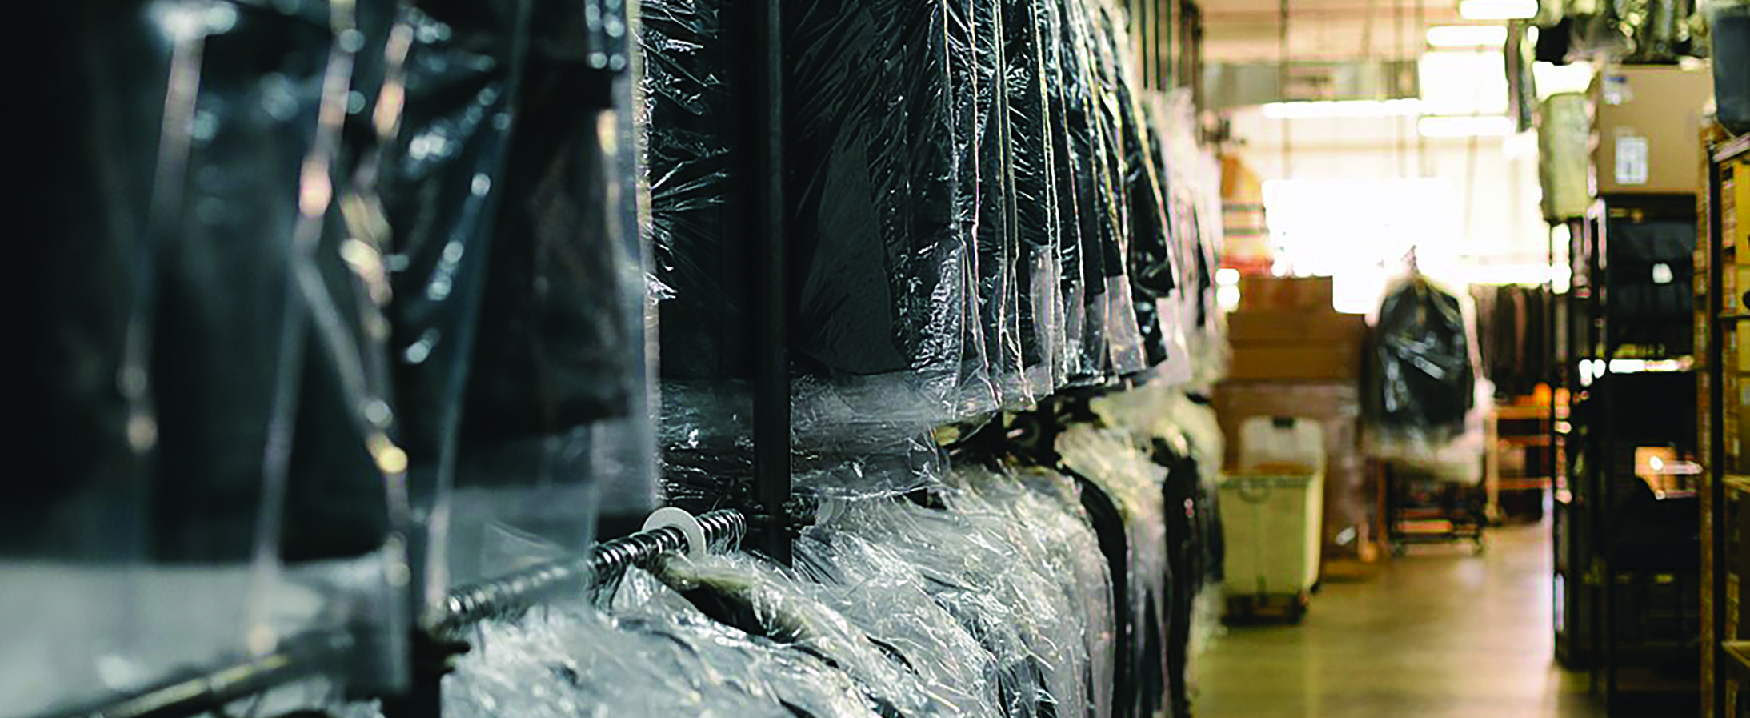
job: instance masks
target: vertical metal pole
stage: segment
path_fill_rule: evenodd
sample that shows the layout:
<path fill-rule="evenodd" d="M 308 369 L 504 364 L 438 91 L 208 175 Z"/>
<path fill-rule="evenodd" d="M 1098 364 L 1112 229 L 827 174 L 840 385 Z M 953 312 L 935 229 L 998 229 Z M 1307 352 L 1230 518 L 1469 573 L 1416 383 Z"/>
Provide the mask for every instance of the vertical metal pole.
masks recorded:
<path fill-rule="evenodd" d="M 1704 668 L 1711 670 L 1710 692 L 1712 716 L 1730 716 L 1735 707 L 1726 705 L 1725 681 L 1722 676 L 1720 641 L 1736 638 L 1718 633 L 1725 625 L 1728 607 L 1724 601 L 1728 587 L 1727 574 L 1729 567 L 1723 564 L 1727 549 L 1726 525 L 1727 495 L 1724 484 L 1726 472 L 1726 442 L 1724 424 L 1726 395 L 1724 383 L 1725 335 L 1736 327 L 1721 317 L 1725 303 L 1723 280 L 1722 165 L 1713 158 L 1713 149 L 1709 146 L 1708 201 L 1706 218 L 1707 268 L 1706 376 L 1708 381 L 1707 476 L 1709 480 L 1707 488 L 1708 510 L 1702 517 L 1704 535 L 1710 555 L 1704 565 L 1709 571 L 1710 585 L 1702 589 L 1711 591 L 1708 614 L 1703 616 Z"/>
<path fill-rule="evenodd" d="M 754 469 L 757 501 L 768 520 L 757 544 L 772 558 L 788 566 L 791 553 L 784 507 L 791 494 L 790 449 L 790 386 L 787 356 L 787 254 L 783 168 L 783 53 L 781 14 L 782 0 L 753 0 L 750 5 L 751 52 L 747 54 L 753 66 L 748 130 L 754 175 L 754 242 L 756 275 L 755 302 Z"/>
<path fill-rule="evenodd" d="M 1277 49 L 1278 91 L 1283 100 L 1292 100 L 1288 92 L 1290 78 L 1289 61 L 1289 42 L 1290 0 L 1278 0 L 1278 45 Z M 1281 178 L 1288 178 L 1292 176 L 1292 121 L 1283 119 L 1280 123 L 1281 135 Z"/>

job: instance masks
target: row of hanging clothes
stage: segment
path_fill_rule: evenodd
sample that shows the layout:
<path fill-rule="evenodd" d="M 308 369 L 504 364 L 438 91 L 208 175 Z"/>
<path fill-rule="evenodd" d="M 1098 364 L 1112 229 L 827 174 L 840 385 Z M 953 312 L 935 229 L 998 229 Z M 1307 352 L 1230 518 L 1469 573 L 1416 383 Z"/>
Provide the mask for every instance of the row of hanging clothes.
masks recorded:
<path fill-rule="evenodd" d="M 1500 395 L 1531 396 L 1539 384 L 1548 384 L 1553 376 L 1554 346 L 1556 332 L 1553 323 L 1555 316 L 1554 296 L 1546 286 L 1501 285 L 1474 285 L 1469 289 L 1476 308 L 1478 349 L 1481 356 L 1483 372 Z"/>
<path fill-rule="evenodd" d="M 28 191 L 56 226 L 55 239 L 22 247 L 25 371 L 8 381 L 19 465 L 54 466 L 53 480 L 26 482 L 0 518 L 0 693 L 20 715 L 72 713 L 224 659 L 270 657 L 312 638 L 325 647 L 324 683 L 231 708 L 264 715 L 400 692 L 419 671 L 418 648 L 453 586 L 484 582 L 591 549 L 599 526 L 669 503 L 704 509 L 753 507 L 751 426 L 757 254 L 748 232 L 759 165 L 740 131 L 753 98 L 749 20 L 722 0 L 491 0 L 76 0 L 40 11 L 70 39 L 43 57 L 40 146 L 58 154 Z M 1211 490 L 1220 433 L 1182 389 L 1214 380 L 1226 345 L 1213 285 L 1220 207 L 1217 163 L 1198 146 L 1190 100 L 1141 88 L 1123 7 L 1112 0 L 886 0 L 785 7 L 781 156 L 789 272 L 784 288 L 799 514 L 792 567 L 745 555 L 670 561 L 597 586 L 595 595 L 482 627 L 442 691 L 446 709 L 576 716 L 711 701 L 726 714 L 905 715 L 1184 715 L 1205 578 L 1221 567 Z M 946 425 L 1028 423 L 1036 440 L 957 452 L 935 439 Z M 1139 382 L 1176 422 L 1103 416 L 1110 399 L 1057 399 Z M 622 671 L 647 659 L 668 690 Z"/>
<path fill-rule="evenodd" d="M 795 442 L 806 450 L 879 450 L 908 436 L 985 412 L 1029 405 L 1064 388 L 1101 386 L 1122 376 L 1153 372 L 1177 383 L 1214 378 L 1224 349 L 1213 283 L 1219 227 L 1218 164 L 1195 144 L 1195 117 L 1186 98 L 1142 89 L 1122 4 L 1106 0 L 885 0 L 817 3 L 786 10 L 784 25 L 783 189 L 788 245 L 787 308 Z M 649 0 L 641 8 L 655 296 L 660 323 L 661 440 L 669 472 L 718 476 L 698 493 L 722 496 L 745 474 L 756 312 L 750 293 L 761 266 L 749 214 L 759 169 L 735 113 L 756 98 L 754 81 L 736 68 L 752 40 L 733 3 L 716 0 Z"/>
<path fill-rule="evenodd" d="M 1220 536 L 1212 480 L 1200 461 L 1221 452 L 1213 411 L 1170 387 L 1158 386 L 1107 396 L 1053 402 L 1053 408 L 1007 416 L 947 442 L 924 470 L 882 472 L 876 464 L 800 475 L 799 485 L 820 498 L 816 521 L 797 535 L 792 568 L 744 552 L 678 556 L 598 582 L 594 590 L 515 616 L 483 623 L 469 638 L 474 647 L 445 682 L 445 715 L 1050 716 L 1189 716 L 1191 691 L 1190 658 L 1214 627 L 1210 588 L 1219 584 Z"/>

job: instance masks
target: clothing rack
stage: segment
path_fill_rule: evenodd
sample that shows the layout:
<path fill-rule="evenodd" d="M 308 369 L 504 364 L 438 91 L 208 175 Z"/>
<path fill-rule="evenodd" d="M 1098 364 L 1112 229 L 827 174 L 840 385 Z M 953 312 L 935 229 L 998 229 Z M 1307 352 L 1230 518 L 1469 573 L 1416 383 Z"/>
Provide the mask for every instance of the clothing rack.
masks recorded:
<path fill-rule="evenodd" d="M 344 630 L 322 630 L 302 634 L 285 641 L 271 654 L 226 660 L 206 670 L 168 680 L 100 702 L 46 714 L 39 718 L 171 718 L 203 714 L 221 709 L 228 703 L 306 678 L 335 675 L 346 663 L 346 658 L 355 645 L 351 636 Z"/>
<path fill-rule="evenodd" d="M 636 533 L 599 544 L 585 556 L 557 560 L 458 588 L 450 593 L 443 607 L 443 613 L 432 629 L 434 633 L 444 634 L 467 626 L 489 617 L 512 613 L 537 605 L 566 589 L 580 585 L 593 578 L 619 575 L 627 568 L 647 565 L 655 558 L 680 551 L 688 546 L 682 529 L 668 526 Z M 697 517 L 709 544 L 738 543 L 747 532 L 747 522 L 740 511 L 722 508 Z"/>
<path fill-rule="evenodd" d="M 221 709 L 229 703 L 307 678 L 341 675 L 356 644 L 348 631 L 331 629 L 307 632 L 288 640 L 270 654 L 225 660 L 214 666 L 100 702 L 47 714 L 38 718 L 168 718 L 197 715 Z M 594 578 L 619 576 L 629 567 L 649 565 L 656 558 L 687 549 L 687 538 L 681 528 L 664 526 L 598 544 L 584 556 L 557 560 L 456 589 L 445 600 L 442 616 L 428 634 L 441 637 L 493 616 L 505 615 L 534 606 Z M 724 508 L 697 517 L 708 544 L 736 546 L 746 534 L 749 523 L 740 511 Z M 431 691 L 425 698 L 436 699 L 437 680 L 442 674 L 441 669 L 432 676 L 417 676 L 412 694 L 384 701 L 386 715 L 417 715 L 404 710 L 427 702 L 417 697 Z M 415 670 L 441 666 L 444 660 L 428 661 L 418 654 L 442 643 L 418 640 L 415 650 Z"/>

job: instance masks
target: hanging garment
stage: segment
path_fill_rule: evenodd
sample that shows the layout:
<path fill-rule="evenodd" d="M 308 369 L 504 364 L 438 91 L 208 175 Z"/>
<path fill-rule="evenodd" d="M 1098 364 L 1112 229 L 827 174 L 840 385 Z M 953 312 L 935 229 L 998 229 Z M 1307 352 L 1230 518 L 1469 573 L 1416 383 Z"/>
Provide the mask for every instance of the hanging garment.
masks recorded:
<path fill-rule="evenodd" d="M 329 198 L 344 200 L 355 195 L 347 161 L 359 155 L 323 147 L 325 142 L 343 142 L 343 126 L 326 124 L 319 115 L 324 93 L 335 41 L 326 26 L 327 6 L 312 7 L 324 23 L 241 5 L 229 27 L 213 29 L 203 42 L 198 93 L 193 97 L 184 176 L 175 179 L 181 202 L 166 208 L 157 238 L 151 381 L 156 415 L 157 460 L 156 549 L 166 559 L 206 562 L 239 560 L 251 555 L 266 484 L 283 471 L 286 495 L 279 551 L 292 561 L 358 555 L 377 549 L 388 532 L 389 513 L 382 472 L 367 447 L 367 436 L 380 430 L 365 415 L 384 395 L 381 346 L 369 326 L 381 320 L 368 287 L 380 248 L 350 238 L 338 205 L 303 207 L 306 166 L 327 167 Z M 380 49 L 387 25 L 367 25 Z"/>
<path fill-rule="evenodd" d="M 1472 404 L 1475 379 L 1466 322 L 1457 299 L 1420 278 L 1410 279 L 1388 294 L 1381 305 L 1378 322 L 1370 340 L 1370 361 L 1374 372 L 1366 404 L 1367 418 L 1373 430 L 1440 444 L 1463 431 L 1465 416 Z"/>
<path fill-rule="evenodd" d="M 1113 573 L 1115 603 L 1128 603 L 1128 610 L 1118 610 L 1120 630 L 1130 633 L 1119 638 L 1119 685 L 1114 704 L 1114 716 L 1150 716 L 1165 705 L 1167 688 L 1164 649 L 1167 626 L 1166 598 L 1170 582 L 1166 551 L 1165 521 L 1162 503 L 1163 470 L 1131 446 L 1127 434 L 1076 423 L 1057 437 L 1056 448 L 1066 475 L 1084 478 L 1109 497 L 1122 520 L 1126 565 L 1122 582 L 1116 569 Z M 1097 529 L 1101 524 L 1100 513 L 1093 504 L 1087 507 Z M 1103 552 L 1112 541 L 1102 537 Z M 1094 493 L 1083 489 L 1084 502 Z"/>
<path fill-rule="evenodd" d="M 1056 76 L 1046 60 L 1053 31 L 1049 9 L 1042 3 L 1005 0 L 1002 7 L 1004 23 L 1004 51 L 1008 66 L 1006 85 L 1019 252 L 1014 267 L 1019 294 L 1017 319 L 1025 380 L 1022 393 L 1035 397 L 1051 394 L 1062 380 L 1064 332 L 1061 315 L 1061 245 L 1065 231 L 1057 176 L 1053 164 L 1057 145 L 1066 139 L 1052 133 Z"/>
<path fill-rule="evenodd" d="M 750 314 L 754 264 L 746 229 L 752 221 L 750 183 L 746 178 L 746 159 L 732 130 L 736 119 L 731 69 L 739 57 L 723 20 L 724 4 L 715 0 L 691 2 L 656 0 L 640 5 L 640 43 L 645 60 L 644 93 L 650 110 L 644 139 L 651 197 L 651 236 L 654 267 L 651 279 L 663 330 L 659 359 L 664 379 L 709 380 L 751 377 L 752 355 Z"/>

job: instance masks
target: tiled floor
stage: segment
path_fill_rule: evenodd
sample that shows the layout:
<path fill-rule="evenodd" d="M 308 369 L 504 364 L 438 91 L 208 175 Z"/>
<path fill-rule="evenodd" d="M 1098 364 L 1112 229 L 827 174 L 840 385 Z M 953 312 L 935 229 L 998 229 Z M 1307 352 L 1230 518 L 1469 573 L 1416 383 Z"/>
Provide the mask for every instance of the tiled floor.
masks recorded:
<path fill-rule="evenodd" d="M 1199 718 L 1586 718 L 1603 715 L 1587 702 L 1585 676 L 1561 672 L 1552 661 L 1549 530 L 1547 526 L 1502 528 L 1490 532 L 1488 553 L 1475 557 L 1468 547 L 1431 547 L 1396 561 L 1368 582 L 1328 583 L 1315 598 L 1303 625 L 1295 626 L 1228 628 L 1200 658 L 1197 714 Z"/>

